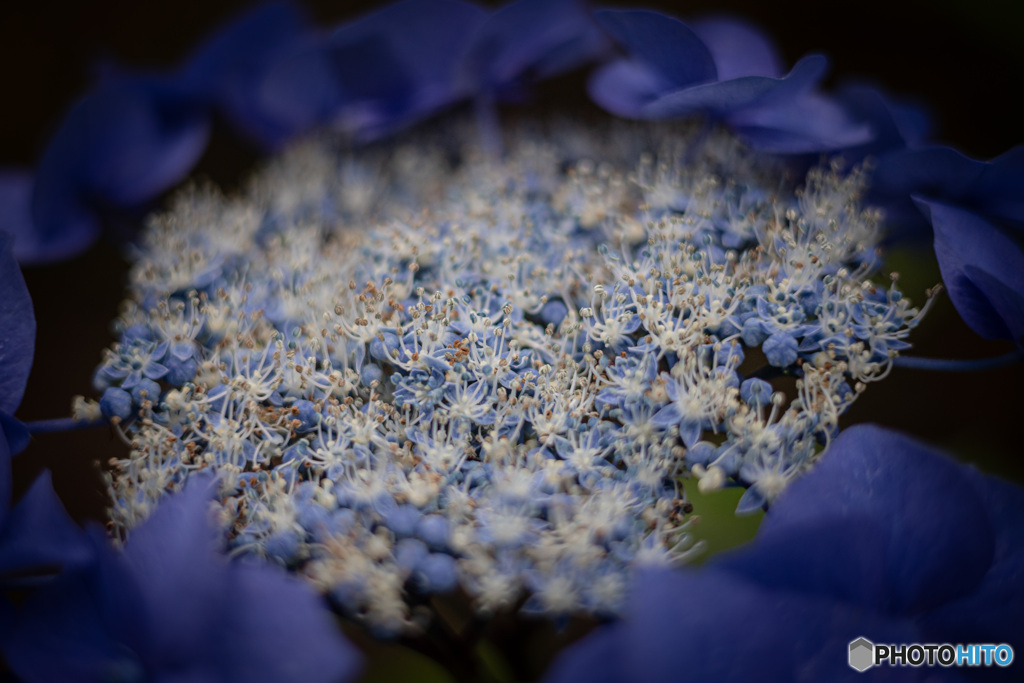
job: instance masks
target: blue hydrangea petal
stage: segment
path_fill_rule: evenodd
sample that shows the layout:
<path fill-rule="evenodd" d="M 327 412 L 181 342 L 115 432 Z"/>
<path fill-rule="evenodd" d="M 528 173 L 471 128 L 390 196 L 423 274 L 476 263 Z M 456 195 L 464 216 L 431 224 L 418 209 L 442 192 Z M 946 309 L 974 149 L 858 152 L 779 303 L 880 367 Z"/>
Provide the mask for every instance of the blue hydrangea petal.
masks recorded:
<path fill-rule="evenodd" d="M 798 355 L 798 345 L 794 337 L 785 332 L 777 332 L 770 336 L 763 342 L 762 349 L 767 359 L 772 366 L 785 368 L 792 365 L 796 362 Z"/>
<path fill-rule="evenodd" d="M 857 83 L 848 83 L 839 89 L 835 96 L 852 115 L 869 124 L 874 132 L 874 139 L 867 149 L 861 150 L 862 154 L 872 154 L 876 156 L 889 151 L 903 149 L 909 146 L 922 144 L 929 134 L 931 127 L 930 117 L 924 108 L 915 104 L 896 99 L 871 86 Z"/>
<path fill-rule="evenodd" d="M 355 679 L 361 668 L 361 656 L 358 650 L 344 638 L 322 600 L 302 581 L 270 566 L 236 566 L 231 572 L 226 601 L 226 623 L 219 647 L 219 663 L 222 679 L 269 683 L 280 681 L 300 681 L 312 683 L 338 683 Z M 273 647 L 265 647 L 268 632 L 273 634 Z"/>
<path fill-rule="evenodd" d="M 872 425 L 857 425 L 844 430 L 831 445 L 828 453 L 809 474 L 793 482 L 766 514 L 759 533 L 766 538 L 799 524 L 835 517 L 857 519 L 869 514 L 887 531 L 885 556 L 887 597 L 882 607 L 892 614 L 914 614 L 971 593 L 989 568 L 994 552 L 994 534 L 981 498 L 963 485 L 964 468 L 906 436 Z"/>
<path fill-rule="evenodd" d="M 934 246 L 945 286 L 954 305 L 966 323 L 978 334 L 989 339 L 1008 339 L 1020 344 L 1024 339 L 1024 253 L 1018 245 L 989 221 L 968 210 L 936 201 L 916 198 L 918 205 L 930 220 L 935 234 Z"/>
<path fill-rule="evenodd" d="M 6 425 L 0 423 L 0 533 L 3 530 L 6 518 L 9 512 L 12 494 L 12 475 L 10 462 L 12 453 L 8 439 L 6 435 Z"/>
<path fill-rule="evenodd" d="M 664 81 L 654 72 L 643 64 L 627 60 L 619 60 L 610 63 L 595 71 L 588 82 L 588 92 L 591 99 L 608 111 L 616 115 L 629 118 L 643 118 L 645 110 L 645 106 L 658 97 L 665 85 Z"/>
<path fill-rule="evenodd" d="M 712 53 L 693 30 L 677 19 L 656 12 L 640 10 L 616 11 L 612 9 L 595 12 L 594 17 L 600 25 L 625 51 L 631 59 L 649 69 L 652 74 L 664 84 L 662 89 L 676 89 L 714 82 L 718 76 Z"/>
<path fill-rule="evenodd" d="M 277 131 L 273 136 L 286 139 L 308 130 L 317 125 L 331 120 L 342 100 L 342 94 L 335 74 L 326 40 L 312 40 L 307 44 L 296 48 L 293 53 L 281 58 L 270 67 L 259 85 L 259 107 Z"/>
<path fill-rule="evenodd" d="M 36 568 L 50 568 L 63 565 L 84 563 L 92 557 L 91 548 L 82 530 L 71 519 L 53 490 L 49 471 L 44 471 L 31 486 L 10 512 L 5 521 L 0 513 L 0 570 L 0 574 Z"/>
<path fill-rule="evenodd" d="M 473 32 L 485 19 L 486 13 L 476 6 L 456 0 L 405 0 L 382 9 L 336 30 L 327 42 L 328 60 L 340 97 L 332 113 L 336 123 L 347 129 L 372 137 L 407 124 L 453 102 L 461 95 L 455 80 L 457 65 Z"/>
<path fill-rule="evenodd" d="M 190 90 L 207 102 L 216 104 L 233 123 L 258 142 L 271 147 L 277 146 L 296 131 L 281 125 L 267 109 L 267 103 L 262 90 L 264 81 L 275 66 L 292 55 L 302 45 L 309 31 L 304 13 L 294 4 L 287 2 L 270 2 L 259 6 L 222 27 L 197 50 L 183 70 L 182 78 Z"/>
<path fill-rule="evenodd" d="M 992 160 L 983 170 L 971 192 L 972 203 L 980 208 L 987 214 L 997 216 L 1008 221 L 1018 230 L 1024 229 L 1024 200 L 1020 189 L 1024 186 L 1024 146 L 1015 148 Z"/>
<path fill-rule="evenodd" d="M 204 150 L 209 130 L 206 112 L 175 84 L 158 80 L 132 77 L 117 79 L 102 86 L 77 104 L 66 117 L 39 162 L 33 190 L 32 218 L 41 243 L 61 245 L 62 253 L 68 253 L 68 245 L 84 249 L 98 234 L 99 224 L 94 211 L 102 204 L 130 207 L 151 199 L 184 178 Z"/>
<path fill-rule="evenodd" d="M 178 84 L 153 78 L 130 77 L 116 80 L 102 86 L 84 99 L 72 110 L 54 137 L 39 166 L 33 210 L 38 219 L 40 210 L 39 203 L 47 197 L 44 182 L 53 171 L 51 164 L 66 162 L 70 165 L 62 171 L 74 174 L 79 190 L 87 200 L 99 199 L 127 207 L 151 199 L 183 178 L 191 169 L 205 148 L 209 130 L 205 112 Z M 48 228 L 43 221 L 36 221 L 42 229 Z"/>
<path fill-rule="evenodd" d="M 590 683 L 623 683 L 630 679 L 623 667 L 627 665 L 621 656 L 624 626 L 620 623 L 613 623 L 599 628 L 584 638 L 563 649 L 544 675 L 543 683 L 576 683 L 581 680 Z"/>
<path fill-rule="evenodd" d="M 667 570 L 644 570 L 634 579 L 618 647 L 607 651 L 606 661 L 623 658 L 622 670 L 629 674 L 621 679 L 658 683 L 678 680 L 682 670 L 690 680 L 725 681 L 751 680 L 770 681 L 858 681 L 861 674 L 848 667 L 846 653 L 849 642 L 868 632 L 879 642 L 910 642 L 921 637 L 914 627 L 906 622 L 890 620 L 819 597 L 765 589 L 722 571 L 675 572 Z M 742 640 L 743 656 L 737 658 L 735 649 Z M 906 680 L 902 670 L 892 680 Z"/>
<path fill-rule="evenodd" d="M 0 232 L 0 411 L 13 414 L 20 404 L 33 360 L 36 326 L 32 304 L 27 287 L 13 252 L 14 239 L 9 235 Z"/>
<path fill-rule="evenodd" d="M 643 117 L 652 119 L 675 118 L 706 112 L 719 115 L 751 105 L 770 93 L 779 84 L 776 79 L 758 76 L 747 76 L 727 81 L 706 84 L 675 91 L 659 96 L 643 107 Z"/>
<path fill-rule="evenodd" d="M 3 448 L 8 455 L 16 455 L 25 449 L 28 445 L 31 439 L 31 435 L 25 425 L 20 421 L 3 411 L 0 411 L 0 427 L 2 431 L 0 438 L 4 440 Z M 5 506 L 0 506 L 0 510 L 6 510 Z"/>
<path fill-rule="evenodd" d="M 729 123 L 733 130 L 752 146 L 763 151 L 784 154 L 800 154 L 855 147 L 869 142 L 874 136 L 870 126 L 851 117 L 848 111 L 836 101 L 819 94 L 805 94 L 783 103 L 767 105 L 758 105 L 729 117 Z"/>
<path fill-rule="evenodd" d="M 673 402 L 665 405 L 655 414 L 651 417 L 650 421 L 652 425 L 661 429 L 667 429 L 673 426 L 680 424 L 684 417 L 679 410 L 677 404 Z"/>
<path fill-rule="evenodd" d="M 883 605 L 885 596 L 885 530 L 877 520 L 867 514 L 845 518 L 834 518 L 792 525 L 773 534 L 757 537 L 753 543 L 733 553 L 714 558 L 710 564 L 717 569 L 741 575 L 751 582 L 771 590 L 790 591 L 817 595 L 867 607 Z"/>
<path fill-rule="evenodd" d="M 82 240 L 82 235 L 73 230 L 52 240 L 44 240 L 38 231 L 34 227 L 31 208 L 34 179 L 30 172 L 18 169 L 0 169 L 0 205 L 4 208 L 0 215 L 0 232 L 6 232 L 14 237 L 14 255 L 20 264 L 38 264 L 61 260 L 74 254 L 84 248 L 80 242 L 89 242 L 92 238 Z"/>
<path fill-rule="evenodd" d="M 703 430 L 701 420 L 684 419 L 679 422 L 679 434 L 681 439 L 685 446 L 690 447 L 696 444 L 700 439 Z"/>
<path fill-rule="evenodd" d="M 986 164 L 971 159 L 950 148 L 940 147 L 928 147 L 894 151 L 880 159 L 872 177 L 872 184 L 887 196 L 909 198 L 912 193 L 927 197 L 942 197 L 951 199 L 964 196 L 981 176 Z"/>
<path fill-rule="evenodd" d="M 151 655 L 159 659 L 173 660 L 176 653 L 188 653 L 189 657 L 215 661 L 217 645 L 213 636 L 219 626 L 211 619 L 222 611 L 230 583 L 226 564 L 216 555 L 219 546 L 216 534 L 209 521 L 210 503 L 214 491 L 209 477 L 194 478 L 180 494 L 164 499 L 147 520 L 133 530 L 125 546 L 124 557 L 133 574 L 139 578 L 141 597 L 148 611 L 160 618 L 152 620 L 153 639 L 159 649 Z M 201 623 L 207 628 L 197 628 Z"/>
<path fill-rule="evenodd" d="M 964 267 L 963 274 L 983 295 L 1000 320 L 1006 327 L 1008 331 L 1008 338 L 1014 341 L 1020 346 L 1024 345 L 1024 292 L 1012 284 L 1006 282 L 990 272 L 975 266 L 969 265 Z M 890 344 L 894 349 L 901 347 Z"/>
<path fill-rule="evenodd" d="M 474 91 L 491 91 L 524 85 L 521 81 L 527 78 L 539 79 L 565 71 L 585 63 L 604 50 L 606 44 L 603 34 L 592 20 L 582 0 L 518 0 L 499 9 L 477 28 L 469 42 L 460 64 L 461 75 Z"/>
<path fill-rule="evenodd" d="M 767 501 L 762 493 L 756 487 L 752 486 L 745 490 L 743 494 L 739 500 L 735 509 L 735 515 L 740 516 L 750 514 L 763 509 Z"/>
<path fill-rule="evenodd" d="M 769 38 L 755 26 L 743 20 L 728 16 L 712 16 L 689 22 L 689 26 L 711 52 L 717 71 L 717 78 L 722 81 L 752 75 L 761 76 L 778 77 L 784 74 L 781 59 L 775 46 Z"/>
<path fill-rule="evenodd" d="M 129 596 L 135 596 L 133 579 L 112 556 L 86 567 L 62 573 L 55 581 L 34 593 L 10 621 L 0 622 L 0 643 L 11 668 L 26 683 L 61 681 L 99 682 L 114 680 L 137 680 L 144 675 L 137 650 L 145 640 L 145 624 Z M 97 548 L 98 553 L 110 554 L 104 537 Z"/>
<path fill-rule="evenodd" d="M 988 476 L 973 469 L 966 469 L 967 479 L 982 499 L 996 534 L 995 552 L 991 566 L 980 585 L 967 596 L 944 605 L 922 617 L 922 628 L 934 642 L 976 642 L 1009 643 L 1019 653 L 1024 646 L 1024 592 L 1020 591 L 1021 579 L 1024 575 L 1024 489 L 1017 485 Z"/>

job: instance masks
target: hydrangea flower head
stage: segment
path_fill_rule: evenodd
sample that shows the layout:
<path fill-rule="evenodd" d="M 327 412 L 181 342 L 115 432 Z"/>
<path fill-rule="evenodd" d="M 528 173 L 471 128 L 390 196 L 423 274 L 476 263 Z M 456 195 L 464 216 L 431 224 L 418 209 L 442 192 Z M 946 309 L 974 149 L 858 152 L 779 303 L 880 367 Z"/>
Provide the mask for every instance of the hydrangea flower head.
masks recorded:
<path fill-rule="evenodd" d="M 881 234 L 878 215 L 859 205 L 865 175 L 834 164 L 797 180 L 785 161 L 755 153 L 726 132 L 646 129 L 611 123 L 590 133 L 552 121 L 514 129 L 507 158 L 484 155 L 457 123 L 378 148 L 349 153 L 322 139 L 297 147 L 254 179 L 247 196 L 228 200 L 207 189 L 183 194 L 172 213 L 153 219 L 132 272 L 132 292 L 119 326 L 120 338 L 95 376 L 101 406 L 134 449 L 110 476 L 114 523 L 125 531 L 140 523 L 164 495 L 204 469 L 216 471 L 228 540 L 236 554 L 257 556 L 299 572 L 379 634 L 416 631 L 421 599 L 461 587 L 481 613 L 510 608 L 552 616 L 618 613 L 629 575 L 639 565 L 685 561 L 691 545 L 681 476 L 690 471 L 707 491 L 731 482 L 748 487 L 739 510 L 755 510 L 773 501 L 837 433 L 839 417 L 869 382 L 884 376 L 921 314 L 896 288 L 871 281 Z M 796 392 L 788 398 L 769 382 L 781 373 L 795 377 Z"/>
<path fill-rule="evenodd" d="M 937 289 L 915 304 L 881 268 L 887 227 L 910 216 L 930 224 L 941 273 L 964 320 L 983 336 L 1024 342 L 1019 149 L 985 164 L 923 143 L 924 119 L 875 91 L 849 87 L 833 99 L 820 90 L 828 60 L 812 54 L 788 69 L 770 40 L 751 24 L 726 16 L 683 22 L 654 12 L 593 10 L 582 0 L 518 0 L 493 11 L 462 0 L 403 0 L 321 32 L 284 1 L 262 5 L 221 29 L 169 74 L 109 72 L 67 115 L 33 177 L 18 171 L 0 173 L 0 199 L 13 203 L 2 224 L 18 234 L 14 247 L 0 240 L 0 406 L 0 590 L 0 644 L 13 672 L 26 680 L 337 680 L 356 676 L 359 660 L 323 610 L 324 603 L 377 636 L 454 657 L 451 670 L 472 681 L 502 625 L 606 623 L 556 663 L 549 679 L 642 680 L 839 680 L 849 675 L 844 644 L 861 633 L 889 642 L 1021 641 L 1020 490 L 949 462 L 917 443 L 873 427 L 839 428 L 851 405 L 896 365 L 954 367 L 958 363 L 901 357 Z M 216 114 L 277 156 L 232 197 L 202 184 L 182 190 L 131 245 L 128 295 L 94 379 L 94 399 L 76 398 L 75 418 L 108 427 L 129 449 L 106 462 L 110 535 L 73 526 L 43 476 L 13 507 L 9 460 L 33 435 L 69 426 L 71 419 L 21 424 L 14 418 L 31 362 L 35 324 L 14 258 L 44 260 L 71 255 L 93 240 L 106 213 L 134 213 L 185 176 L 201 154 Z M 704 551 L 693 533 L 703 495 L 725 487 L 741 488 L 737 514 L 767 511 L 758 540 L 695 571 L 682 566 Z M 588 64 L 590 97 L 619 120 L 592 111 L 569 120 L 497 109 L 530 99 L 535 81 Z M 1021 350 L 981 364 L 1015 362 Z"/>

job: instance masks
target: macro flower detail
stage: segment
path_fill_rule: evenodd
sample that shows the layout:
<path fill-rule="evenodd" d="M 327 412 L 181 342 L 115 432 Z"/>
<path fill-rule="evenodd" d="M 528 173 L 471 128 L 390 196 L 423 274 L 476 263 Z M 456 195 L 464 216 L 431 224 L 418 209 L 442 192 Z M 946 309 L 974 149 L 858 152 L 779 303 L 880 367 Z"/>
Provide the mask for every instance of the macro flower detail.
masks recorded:
<path fill-rule="evenodd" d="M 754 677 L 781 681 L 858 680 L 863 675 L 846 665 L 847 643 L 865 634 L 878 642 L 997 642 L 1024 647 L 1024 604 L 1018 586 L 1024 575 L 1021 529 L 1024 522 L 1024 489 L 957 464 L 914 440 L 875 426 L 855 426 L 842 433 L 816 468 L 784 492 L 766 515 L 758 536 L 749 547 L 712 559 L 704 568 L 680 572 L 665 570 L 643 572 L 633 581 L 625 619 L 595 631 L 567 651 L 545 679 L 551 682 L 587 679 L 606 681 L 674 681 L 681 665 L 697 680 L 738 680 Z M 893 680 L 1011 680 L 1013 671 L 893 668 L 887 672 Z M 729 634 L 742 634 L 758 656 L 730 657 L 734 643 Z"/>
<path fill-rule="evenodd" d="M 0 678 L 16 681 L 332 681 L 436 678 L 461 683 L 481 681 L 860 680 L 846 650 L 857 638 L 886 643 L 998 643 L 1024 651 L 1024 491 L 865 420 L 914 425 L 912 410 L 929 410 L 917 431 L 957 447 L 958 457 L 988 463 L 980 444 L 1014 439 L 1011 399 L 1024 355 L 1024 159 L 1019 148 L 985 163 L 930 143 L 924 110 L 867 85 L 824 89 L 828 60 L 816 53 L 789 64 L 760 28 L 728 14 L 681 21 L 656 12 L 594 8 L 585 0 L 515 0 L 497 8 L 460 0 L 400 0 L 352 17 L 335 7 L 340 23 L 319 27 L 289 0 L 270 0 L 224 24 L 160 72 L 102 66 L 97 83 L 65 114 L 34 171 L 0 168 Z M 918 328 L 944 290 L 969 327 L 1013 351 L 967 361 L 914 357 Z M 63 260 L 81 252 L 102 232 L 121 243 L 125 298 L 107 335 L 81 324 L 109 302 L 98 285 L 118 267 L 108 249 L 91 250 L 79 262 L 25 272 L 41 316 L 38 348 L 33 304 L 18 265 Z M 878 668 L 866 675 L 901 680 L 1014 679 L 1017 670 L 973 667 Z M 933 390 L 909 383 L 907 368 L 968 371 L 1009 366 L 996 387 L 954 374 Z M 34 419 L 82 388 L 82 368 L 67 364 L 94 339 L 92 375 L 69 418 Z M 229 177 L 234 142 L 272 154 L 244 183 Z M 243 138 L 203 150 L 225 123 Z M 99 428 L 64 447 L 48 433 Z M 924 264 L 912 254 L 923 231 L 934 241 Z"/>
<path fill-rule="evenodd" d="M 33 595 L 0 630 L 0 638 L 12 669 L 25 681 L 192 680 L 215 681 L 237 680 L 260 681 L 298 680 L 332 682 L 352 679 L 359 669 L 359 656 L 341 636 L 317 596 L 301 583 L 275 568 L 230 564 L 216 554 L 217 538 L 208 520 L 211 483 L 209 477 L 196 479 L 181 493 L 166 499 L 144 524 L 136 528 L 120 554 L 110 549 L 104 536 L 93 529 L 94 562 L 66 572 Z"/>
<path fill-rule="evenodd" d="M 549 134 L 513 129 L 516 143 L 504 160 L 484 155 L 458 123 L 444 128 L 445 145 L 420 139 L 388 150 L 342 156 L 313 141 L 294 149 L 254 180 L 250 196 L 236 201 L 199 191 L 181 196 L 172 214 L 155 219 L 144 237 L 117 343 L 95 375 L 101 409 L 134 450 L 110 475 L 114 522 L 123 534 L 141 522 L 164 495 L 204 468 L 218 472 L 231 552 L 277 563 L 305 575 L 343 610 L 383 635 L 422 629 L 412 607 L 424 597 L 462 587 L 482 614 L 514 606 L 553 618 L 579 613 L 614 614 L 635 565 L 685 561 L 690 543 L 679 477 L 692 466 L 704 492 L 734 482 L 748 487 L 740 512 L 766 507 L 814 461 L 865 384 L 883 376 L 922 314 L 897 290 L 870 282 L 880 230 L 876 214 L 857 205 L 865 176 L 836 166 L 812 170 L 800 189 L 775 187 L 786 163 L 754 153 L 725 132 L 661 132 L 653 142 L 611 123 L 602 137 L 551 123 Z M 796 395 L 788 398 L 767 381 L 780 373 L 796 377 Z M 606 159 L 600 172 L 589 159 Z"/>

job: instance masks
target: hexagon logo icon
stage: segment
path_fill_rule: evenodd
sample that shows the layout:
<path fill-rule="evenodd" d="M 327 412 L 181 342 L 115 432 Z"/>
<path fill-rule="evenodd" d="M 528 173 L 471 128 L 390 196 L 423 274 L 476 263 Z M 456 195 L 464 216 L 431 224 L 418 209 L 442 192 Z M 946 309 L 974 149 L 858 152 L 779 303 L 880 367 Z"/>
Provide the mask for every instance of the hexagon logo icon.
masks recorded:
<path fill-rule="evenodd" d="M 874 653 L 874 644 L 865 638 L 861 637 L 849 643 L 849 666 L 859 672 L 864 672 L 873 665 Z"/>

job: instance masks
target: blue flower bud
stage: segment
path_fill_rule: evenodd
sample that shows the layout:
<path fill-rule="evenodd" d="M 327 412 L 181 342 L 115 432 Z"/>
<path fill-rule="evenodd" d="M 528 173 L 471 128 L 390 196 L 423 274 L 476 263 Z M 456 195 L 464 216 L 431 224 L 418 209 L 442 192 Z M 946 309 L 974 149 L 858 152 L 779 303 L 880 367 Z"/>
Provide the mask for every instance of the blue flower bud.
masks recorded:
<path fill-rule="evenodd" d="M 447 547 L 450 532 L 448 519 L 438 514 L 430 514 L 421 518 L 416 526 L 416 535 L 429 545 L 432 549 L 439 550 Z"/>
<path fill-rule="evenodd" d="M 379 366 L 369 363 L 363 365 L 360 371 L 360 378 L 363 385 L 368 386 L 375 381 L 380 381 L 383 376 L 383 372 Z"/>
<path fill-rule="evenodd" d="M 750 317 L 744 322 L 741 335 L 743 341 L 747 346 L 752 348 L 761 345 L 768 336 L 760 319 L 756 317 Z"/>
<path fill-rule="evenodd" d="M 568 310 L 564 302 L 560 299 L 555 299 L 547 301 L 541 310 L 539 316 L 541 320 L 544 324 L 552 324 L 556 326 L 560 325 L 568 313 Z"/>
<path fill-rule="evenodd" d="M 116 417 L 122 420 L 127 420 L 132 414 L 132 396 L 126 391 L 116 387 L 108 387 L 104 392 L 100 401 L 100 406 L 103 416 L 109 419 Z"/>
<path fill-rule="evenodd" d="M 458 579 L 455 559 L 450 555 L 438 553 L 432 553 L 419 562 L 416 568 L 415 577 L 418 585 L 425 593 L 445 593 L 455 589 Z"/>
<path fill-rule="evenodd" d="M 133 387 L 131 391 L 132 399 L 136 406 L 141 406 L 144 401 L 149 401 L 156 405 L 159 401 L 161 390 L 158 383 L 149 379 L 143 378 L 140 382 Z"/>
<path fill-rule="evenodd" d="M 774 390 L 770 383 L 758 378 L 749 378 L 743 382 L 740 388 L 740 392 L 742 400 L 749 405 L 767 405 Z"/>
<path fill-rule="evenodd" d="M 176 386 L 180 386 L 192 380 L 196 375 L 198 371 L 198 363 L 192 358 L 182 360 L 172 355 L 165 358 L 164 364 L 168 371 L 164 378 L 168 383 Z"/>
<path fill-rule="evenodd" d="M 296 430 L 298 432 L 308 432 L 314 430 L 320 419 L 320 415 L 317 411 L 314 403 L 308 400 L 296 400 L 292 405 L 291 412 L 292 418 L 298 420 L 300 423 Z"/>
<path fill-rule="evenodd" d="M 796 361 L 798 357 L 798 342 L 790 335 L 783 332 L 777 332 L 766 339 L 763 344 L 762 350 L 769 362 L 772 366 L 785 368 L 793 365 Z"/>
<path fill-rule="evenodd" d="M 418 522 L 420 522 L 422 514 L 419 509 L 412 505 L 400 505 L 389 510 L 384 517 L 384 524 L 393 532 L 398 536 L 412 536 L 416 531 Z"/>
<path fill-rule="evenodd" d="M 411 571 L 425 559 L 428 555 L 429 551 L 426 545 L 418 539 L 412 538 L 403 538 L 396 543 L 393 552 L 397 565 L 405 569 Z"/>

